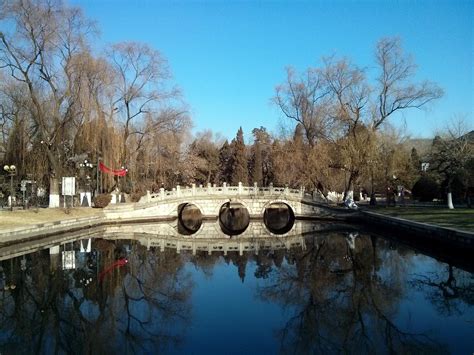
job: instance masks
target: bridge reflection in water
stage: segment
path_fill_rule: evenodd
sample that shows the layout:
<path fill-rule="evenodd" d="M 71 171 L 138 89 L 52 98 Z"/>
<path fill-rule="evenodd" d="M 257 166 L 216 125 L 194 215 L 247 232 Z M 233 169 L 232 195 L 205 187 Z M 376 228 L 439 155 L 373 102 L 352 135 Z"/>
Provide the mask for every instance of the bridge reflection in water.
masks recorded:
<path fill-rule="evenodd" d="M 229 201 L 221 206 L 218 216 L 218 220 L 220 228 L 223 234 L 230 236 L 242 235 L 247 229 L 250 223 L 250 216 L 247 208 L 238 202 L 233 202 Z M 263 224 L 271 234 L 280 235 L 287 234 L 293 228 L 295 220 L 295 216 L 290 206 L 284 203 L 277 202 L 269 204 L 265 210 L 263 217 Z M 203 216 L 199 208 L 190 203 L 185 203 L 178 206 L 178 232 L 183 235 L 191 235 L 197 233 L 202 227 Z M 256 221 L 262 221 L 259 217 Z"/>
<path fill-rule="evenodd" d="M 239 236 L 224 234 L 219 221 L 199 221 L 189 218 L 186 227 L 195 233 L 181 233 L 179 223 L 113 225 L 8 247 L 0 247 L 0 353 L 7 353 L 133 353 L 242 353 L 250 351 L 256 353 L 384 353 L 437 352 L 468 353 L 473 347 L 471 322 L 474 316 L 474 283 L 471 260 L 461 265 L 442 262 L 398 243 L 348 226 L 295 221 L 290 231 L 280 235 L 269 232 L 264 222 L 251 220 Z M 190 207 L 185 214 L 197 217 Z"/>

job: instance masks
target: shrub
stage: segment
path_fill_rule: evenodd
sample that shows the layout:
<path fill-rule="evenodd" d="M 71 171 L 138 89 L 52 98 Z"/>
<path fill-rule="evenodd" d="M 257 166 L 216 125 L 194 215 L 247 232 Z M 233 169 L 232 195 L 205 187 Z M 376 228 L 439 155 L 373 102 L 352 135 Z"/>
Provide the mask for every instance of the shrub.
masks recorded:
<path fill-rule="evenodd" d="M 94 204 L 94 207 L 99 208 L 103 208 L 107 206 L 110 202 L 112 197 L 110 194 L 100 194 L 96 196 L 95 196 L 93 200 Z"/>
<path fill-rule="evenodd" d="M 414 198 L 422 202 L 429 202 L 438 197 L 439 195 L 439 187 L 437 182 L 432 178 L 428 176 L 422 176 L 414 185 L 412 189 L 412 194 Z"/>
<path fill-rule="evenodd" d="M 134 192 L 130 194 L 130 198 L 131 202 L 138 202 L 142 196 L 146 195 L 146 193 L 140 192 Z"/>

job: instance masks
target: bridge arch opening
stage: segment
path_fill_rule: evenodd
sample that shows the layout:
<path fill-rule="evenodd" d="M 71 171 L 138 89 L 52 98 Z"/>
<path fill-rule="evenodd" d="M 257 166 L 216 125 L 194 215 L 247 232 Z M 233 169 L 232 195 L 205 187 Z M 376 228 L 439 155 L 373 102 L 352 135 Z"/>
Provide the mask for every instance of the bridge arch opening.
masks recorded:
<path fill-rule="evenodd" d="M 271 233 L 276 234 L 284 234 L 290 231 L 293 227 L 295 220 L 295 216 L 292 208 L 287 204 L 283 202 L 271 202 L 265 209 L 263 217 L 264 223 L 266 227 Z"/>
<path fill-rule="evenodd" d="M 178 206 L 178 233 L 185 235 L 191 235 L 197 232 L 201 228 L 203 217 L 202 219 L 202 214 L 200 209 L 195 205 L 191 203 L 183 203 Z"/>
<path fill-rule="evenodd" d="M 242 234 L 246 230 L 249 225 L 250 221 L 250 216 L 248 210 L 242 203 L 229 201 L 221 206 L 219 213 L 219 224 L 223 233 L 230 236 Z"/>

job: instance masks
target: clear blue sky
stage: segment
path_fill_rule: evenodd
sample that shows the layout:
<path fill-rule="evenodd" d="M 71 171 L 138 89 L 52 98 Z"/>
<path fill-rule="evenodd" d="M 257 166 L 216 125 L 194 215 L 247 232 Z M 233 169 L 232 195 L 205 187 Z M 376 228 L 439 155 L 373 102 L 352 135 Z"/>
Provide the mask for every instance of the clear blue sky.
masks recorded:
<path fill-rule="evenodd" d="M 75 0 L 71 3 L 82 7 L 87 16 L 97 21 L 101 32 L 100 45 L 126 40 L 145 42 L 162 52 L 168 60 L 176 82 L 180 86 L 189 105 L 196 131 L 211 129 L 233 138 L 239 126 L 243 127 L 246 138 L 250 138 L 251 128 L 264 126 L 270 131 L 276 131 L 281 115 L 270 102 L 276 86 L 285 79 L 285 66 L 291 65 L 300 70 L 318 64 L 322 56 L 333 54 L 350 57 L 360 66 L 374 67 L 373 53 L 377 40 L 385 36 L 400 36 L 406 51 L 412 53 L 419 67 L 418 78 L 436 81 L 445 91 L 445 97 L 433 104 L 428 112 L 412 110 L 404 114 L 409 132 L 416 136 L 428 137 L 455 114 L 466 114 L 472 126 L 474 122 L 474 1 L 399 0 L 394 1 L 191 1 L 115 0 Z M 395 117 L 394 124 L 400 121 L 402 117 Z"/>

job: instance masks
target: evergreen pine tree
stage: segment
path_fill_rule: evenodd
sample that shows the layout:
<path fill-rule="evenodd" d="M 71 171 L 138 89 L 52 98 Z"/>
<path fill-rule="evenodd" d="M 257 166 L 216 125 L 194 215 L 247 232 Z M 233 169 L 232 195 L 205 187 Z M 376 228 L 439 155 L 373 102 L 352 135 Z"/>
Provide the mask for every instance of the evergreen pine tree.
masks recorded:
<path fill-rule="evenodd" d="M 222 146 L 219 151 L 219 178 L 221 182 L 227 182 L 229 185 L 232 181 L 232 150 L 227 140 L 226 140 Z"/>
<path fill-rule="evenodd" d="M 242 127 L 240 127 L 235 138 L 232 143 L 232 185 L 236 185 L 240 182 L 244 185 L 248 185 L 248 170 L 246 153 L 246 149 L 243 136 L 243 132 Z"/>
<path fill-rule="evenodd" d="M 253 183 L 257 182 L 258 186 L 263 186 L 263 173 L 262 169 L 263 165 L 262 160 L 262 153 L 261 144 L 259 141 L 255 141 L 255 142 L 252 148 L 252 158 L 251 167 L 252 175 L 252 179 L 249 183 Z"/>
<path fill-rule="evenodd" d="M 254 143 L 252 147 L 252 154 L 250 171 L 252 172 L 252 179 L 250 183 L 258 182 L 256 183 L 260 186 L 266 186 L 272 179 L 271 145 L 271 138 L 266 129 L 267 128 L 261 126 L 260 128 L 254 128 L 252 132 L 254 136 Z"/>
<path fill-rule="evenodd" d="M 413 147 L 411 151 L 411 160 L 412 164 L 415 169 L 416 172 L 419 172 L 421 168 L 421 160 L 415 147 Z"/>

